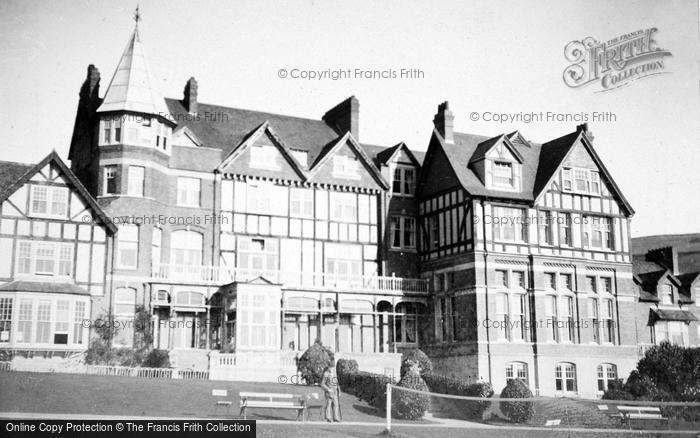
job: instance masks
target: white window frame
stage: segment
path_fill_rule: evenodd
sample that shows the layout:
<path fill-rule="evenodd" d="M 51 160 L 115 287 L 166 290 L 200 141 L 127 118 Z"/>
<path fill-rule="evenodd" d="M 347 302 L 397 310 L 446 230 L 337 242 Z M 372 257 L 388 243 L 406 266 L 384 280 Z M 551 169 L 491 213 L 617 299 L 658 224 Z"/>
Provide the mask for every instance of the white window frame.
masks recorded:
<path fill-rule="evenodd" d="M 415 196 L 416 178 L 417 173 L 415 166 L 405 165 L 396 165 L 393 172 L 392 189 L 392 196 L 398 196 L 411 197 Z M 410 181 L 407 175 L 411 175 Z"/>
<path fill-rule="evenodd" d="M 359 170 L 359 160 L 353 156 L 336 155 L 332 157 L 333 165 L 333 176 L 336 177 L 351 179 L 360 179 Z"/>
<path fill-rule="evenodd" d="M 276 146 L 270 145 L 252 145 L 250 148 L 250 166 L 256 168 L 271 169 L 275 169 L 279 168 L 279 164 L 277 162 L 277 157 L 278 155 Z"/>
<path fill-rule="evenodd" d="M 310 218 L 314 218 L 314 190 L 305 188 L 290 188 L 290 217 Z"/>
<path fill-rule="evenodd" d="M 330 195 L 329 211 L 331 220 L 341 222 L 358 223 L 358 211 L 357 194 L 352 192 L 347 193 L 341 192 L 331 192 Z"/>
<path fill-rule="evenodd" d="M 270 202 L 272 195 L 272 184 L 266 181 L 249 181 L 246 185 L 246 211 L 250 213 L 269 214 L 271 210 L 271 206 Z"/>
<path fill-rule="evenodd" d="M 390 216 L 390 247 L 393 249 L 416 249 L 416 219 L 412 217 L 402 216 Z M 396 237 L 398 237 L 398 246 L 397 241 Z"/>
<path fill-rule="evenodd" d="M 492 183 L 494 188 L 501 188 L 514 189 L 516 185 L 515 182 L 515 171 L 514 169 L 515 163 L 504 160 L 492 160 Z M 501 169 L 507 169 L 508 176 L 506 176 L 506 172 Z"/>
<path fill-rule="evenodd" d="M 37 217 L 57 218 L 64 219 L 68 217 L 68 205 L 69 191 L 67 187 L 34 184 L 30 184 L 30 203 L 29 201 L 30 216 Z M 42 201 L 37 199 L 39 189 L 45 189 L 45 197 Z M 35 202 L 43 202 L 44 206 L 44 211 L 36 210 Z M 63 206 L 56 209 L 56 204 Z"/>
<path fill-rule="evenodd" d="M 133 224 L 121 224 L 117 233 L 117 269 L 125 269 L 134 270 L 138 268 L 139 246 L 140 226 Z M 124 263 L 122 259 L 122 251 L 133 251 L 135 254 L 133 263 Z M 135 238 L 130 234 L 135 233 Z"/>
<path fill-rule="evenodd" d="M 525 243 L 527 238 L 527 230 L 526 211 L 522 208 L 509 207 L 494 205 L 492 209 L 493 241 L 504 242 Z"/>
<path fill-rule="evenodd" d="M 0 344 L 8 344 L 12 342 L 13 313 L 15 305 L 15 301 L 14 297 L 1 296 L 0 299 Z"/>
<path fill-rule="evenodd" d="M 60 278 L 69 278 L 73 276 L 74 260 L 74 244 L 49 241 L 29 240 L 18 240 L 15 269 L 15 275 L 19 277 L 24 277 L 28 276 L 37 277 L 44 277 L 48 276 Z M 52 264 L 52 270 L 39 270 L 38 263 L 39 260 L 50 261 Z M 39 252 L 44 252 L 43 257 Z M 50 248 L 50 258 L 48 252 Z M 24 270 L 28 267 L 28 271 Z"/>
<path fill-rule="evenodd" d="M 618 378 L 617 367 L 615 364 L 607 363 L 603 363 L 598 365 L 596 370 L 597 374 L 597 392 L 602 393 L 608 390 L 609 384 L 610 382 L 615 380 Z"/>
<path fill-rule="evenodd" d="M 515 361 L 513 362 L 508 362 L 506 365 L 506 383 L 511 380 L 519 379 L 529 387 L 528 363 L 523 362 Z"/>
<path fill-rule="evenodd" d="M 575 193 L 597 196 L 601 196 L 601 189 L 602 185 L 599 171 L 594 169 L 589 169 L 577 167 L 567 167 L 562 169 L 562 192 Z M 581 182 L 583 187 L 579 187 L 579 182 Z"/>
<path fill-rule="evenodd" d="M 188 207 L 200 207 L 201 201 L 201 179 L 193 177 L 177 177 L 177 205 Z"/>
<path fill-rule="evenodd" d="M 577 368 L 575 364 L 566 362 L 560 362 L 555 365 L 555 391 L 558 393 L 569 393 L 573 394 L 578 392 L 577 373 Z M 573 389 L 568 389 L 568 382 L 573 381 Z M 560 379 L 561 381 L 561 389 L 557 389 L 557 384 Z"/>
<path fill-rule="evenodd" d="M 673 285 L 666 283 L 660 285 L 660 289 L 659 293 L 660 297 L 660 304 L 665 305 L 673 305 L 674 302 L 673 297 Z"/>
<path fill-rule="evenodd" d="M 117 185 L 117 165 L 109 165 L 103 167 L 103 195 L 107 196 L 114 195 L 118 194 L 119 188 Z M 114 191 L 109 191 L 109 181 L 112 180 L 114 185 Z"/>
<path fill-rule="evenodd" d="M 128 168 L 128 186 L 127 193 L 129 196 L 142 197 L 144 196 L 145 178 L 145 166 L 134 166 L 130 165 Z"/>
<path fill-rule="evenodd" d="M 610 251 L 615 250 L 614 233 L 614 222 L 612 217 L 604 216 L 585 215 L 584 218 L 584 232 L 582 237 L 584 248 L 595 249 Z M 594 245 L 594 234 L 600 234 L 600 246 Z"/>

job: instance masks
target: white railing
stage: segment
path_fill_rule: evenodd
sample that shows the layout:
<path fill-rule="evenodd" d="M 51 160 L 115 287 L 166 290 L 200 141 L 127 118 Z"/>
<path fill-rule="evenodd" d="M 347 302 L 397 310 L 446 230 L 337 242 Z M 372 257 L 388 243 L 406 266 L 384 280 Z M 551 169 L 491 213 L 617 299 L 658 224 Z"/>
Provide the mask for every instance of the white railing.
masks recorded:
<path fill-rule="evenodd" d="M 138 377 L 162 379 L 169 379 L 173 378 L 173 369 L 167 368 L 149 368 L 129 367 L 119 366 L 97 365 L 86 365 L 84 374 L 108 376 Z"/>
<path fill-rule="evenodd" d="M 356 276 L 311 272 L 241 269 L 234 269 L 212 266 L 193 266 L 166 264 L 153 264 L 151 277 L 155 280 L 215 284 L 221 285 L 235 281 L 248 281 L 262 276 L 269 281 L 289 287 L 299 287 L 317 289 L 333 289 L 365 291 L 412 293 L 428 293 L 428 281 L 423 279 L 411 279 L 398 277 L 370 276 Z"/>
<path fill-rule="evenodd" d="M 209 380 L 209 370 L 177 370 L 177 377 L 172 377 L 185 380 Z"/>

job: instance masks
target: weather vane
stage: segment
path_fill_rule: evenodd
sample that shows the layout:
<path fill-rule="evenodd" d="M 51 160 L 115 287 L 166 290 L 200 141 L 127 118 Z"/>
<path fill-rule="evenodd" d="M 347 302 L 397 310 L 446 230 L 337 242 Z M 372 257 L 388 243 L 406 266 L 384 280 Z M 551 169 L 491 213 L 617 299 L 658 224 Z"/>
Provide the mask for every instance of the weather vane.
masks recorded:
<path fill-rule="evenodd" d="M 134 14 L 134 18 L 137 28 L 138 26 L 138 24 L 141 19 L 141 17 L 139 9 L 139 6 L 138 3 Z"/>

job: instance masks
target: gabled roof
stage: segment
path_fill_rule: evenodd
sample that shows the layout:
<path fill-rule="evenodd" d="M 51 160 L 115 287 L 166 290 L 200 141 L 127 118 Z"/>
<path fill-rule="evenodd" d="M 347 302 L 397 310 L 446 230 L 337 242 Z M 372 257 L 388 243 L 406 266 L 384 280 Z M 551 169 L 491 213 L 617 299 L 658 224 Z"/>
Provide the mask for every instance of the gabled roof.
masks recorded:
<path fill-rule="evenodd" d="M 283 140 L 278 136 L 270 125 L 269 121 L 265 121 L 257 128 L 244 138 L 242 142 L 231 151 L 217 168 L 216 171 L 222 171 L 244 151 L 255 143 L 262 135 L 269 134 L 272 138 L 275 145 L 287 161 L 302 180 L 306 180 L 307 176 L 302 166 L 293 155 Z"/>
<path fill-rule="evenodd" d="M 16 190 L 16 183 L 27 173 L 34 168 L 34 165 L 14 162 L 0 161 L 0 202 L 8 197 L 13 192 Z"/>
<path fill-rule="evenodd" d="M 108 232 L 112 233 L 116 232 L 116 227 L 106 215 L 102 209 L 74 174 L 61 159 L 59 155 L 54 150 L 41 161 L 35 165 L 24 165 L 17 163 L 0 162 L 0 182 L 4 182 L 0 186 L 0 203 L 6 199 L 33 176 L 48 164 L 53 163 L 57 166 L 86 203 L 93 211 L 106 227 Z M 4 177 L 3 168 L 16 172 L 19 176 L 12 181 Z M 26 171 L 19 175 L 23 166 L 25 166 Z"/>
<path fill-rule="evenodd" d="M 308 179 L 312 179 L 317 173 L 343 145 L 348 144 L 356 153 L 360 158 L 360 160 L 373 178 L 383 188 L 388 190 L 389 186 L 373 162 L 351 133 L 348 132 L 336 141 L 325 146 L 307 173 Z"/>
<path fill-rule="evenodd" d="M 393 146 L 385 149 L 376 154 L 375 159 L 375 164 L 380 165 L 384 165 L 392 161 L 401 150 L 405 151 L 409 158 L 416 167 L 420 168 L 421 162 L 418 160 L 413 151 L 412 152 L 404 142 L 401 142 Z"/>
<path fill-rule="evenodd" d="M 496 145 L 503 142 L 506 146 L 521 164 L 523 161 L 523 157 L 513 144 L 505 134 L 500 135 L 479 143 L 470 160 L 470 164 L 474 163 L 485 158 L 489 151 Z"/>
<path fill-rule="evenodd" d="M 167 119 L 168 110 L 163 97 L 157 90 L 155 86 L 156 83 L 152 77 L 147 59 L 145 48 L 141 41 L 136 27 L 124 51 L 109 85 L 103 100 L 96 112 L 125 111 L 130 111 L 155 115 L 159 115 Z"/>

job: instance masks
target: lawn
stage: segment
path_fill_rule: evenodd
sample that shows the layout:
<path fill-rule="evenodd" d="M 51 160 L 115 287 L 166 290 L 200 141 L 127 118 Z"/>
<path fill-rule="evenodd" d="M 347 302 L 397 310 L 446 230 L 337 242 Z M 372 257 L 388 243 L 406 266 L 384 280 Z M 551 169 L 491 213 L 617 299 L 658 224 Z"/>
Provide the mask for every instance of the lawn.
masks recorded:
<path fill-rule="evenodd" d="M 0 412 L 28 412 L 69 414 L 118 415 L 186 417 L 226 417 L 226 411 L 219 408 L 218 415 L 214 415 L 214 398 L 211 394 L 213 389 L 226 389 L 232 404 L 230 417 L 238 417 L 239 393 L 244 391 L 287 393 L 303 395 L 314 392 L 318 393 L 320 398 L 316 403 L 323 404 L 323 394 L 319 388 L 271 383 L 150 379 L 130 377 L 111 377 L 89 375 L 15 372 L 2 372 L 0 376 Z M 340 402 L 344 421 L 383 422 L 384 416 L 351 395 L 341 394 Z M 248 419 L 294 419 L 297 412 L 286 410 L 250 410 Z M 318 409 L 313 409 L 312 420 L 319 420 Z"/>

